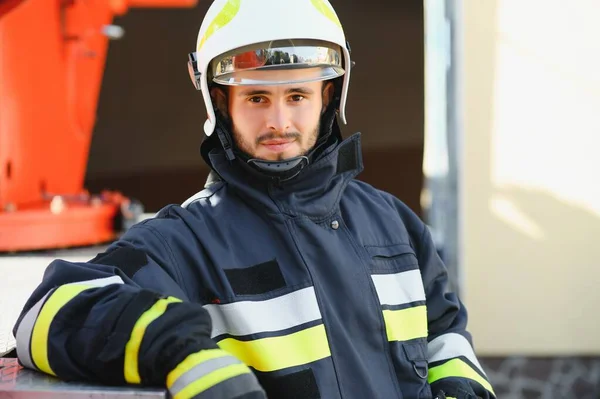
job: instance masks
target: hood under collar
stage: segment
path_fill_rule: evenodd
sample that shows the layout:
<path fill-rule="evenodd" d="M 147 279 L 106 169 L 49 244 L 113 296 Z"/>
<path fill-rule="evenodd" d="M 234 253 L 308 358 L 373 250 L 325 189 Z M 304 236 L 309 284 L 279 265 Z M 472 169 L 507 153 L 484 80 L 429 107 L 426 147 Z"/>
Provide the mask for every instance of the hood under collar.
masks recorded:
<path fill-rule="evenodd" d="M 279 182 L 262 178 L 254 174 L 235 160 L 229 161 L 223 149 L 216 146 L 207 154 L 212 168 L 206 185 L 217 180 L 224 180 L 243 200 L 259 206 L 270 212 L 283 213 L 293 216 L 325 217 L 337 208 L 342 193 L 350 180 L 363 171 L 360 136 L 359 132 L 343 141 L 336 141 L 324 150 L 312 163 L 307 166 L 294 178 L 283 182 Z"/>

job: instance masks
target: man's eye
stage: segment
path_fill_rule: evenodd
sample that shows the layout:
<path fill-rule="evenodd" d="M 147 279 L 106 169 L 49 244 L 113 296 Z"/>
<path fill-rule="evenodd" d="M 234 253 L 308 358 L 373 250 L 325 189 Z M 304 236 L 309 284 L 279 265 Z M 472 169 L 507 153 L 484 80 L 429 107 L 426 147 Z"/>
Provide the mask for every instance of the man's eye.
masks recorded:
<path fill-rule="evenodd" d="M 305 97 L 301 95 L 293 95 L 291 98 L 293 102 L 297 102 L 302 101 Z"/>
<path fill-rule="evenodd" d="M 253 103 L 259 103 L 263 102 L 263 98 L 258 96 L 256 96 L 249 98 L 248 102 L 249 101 Z"/>

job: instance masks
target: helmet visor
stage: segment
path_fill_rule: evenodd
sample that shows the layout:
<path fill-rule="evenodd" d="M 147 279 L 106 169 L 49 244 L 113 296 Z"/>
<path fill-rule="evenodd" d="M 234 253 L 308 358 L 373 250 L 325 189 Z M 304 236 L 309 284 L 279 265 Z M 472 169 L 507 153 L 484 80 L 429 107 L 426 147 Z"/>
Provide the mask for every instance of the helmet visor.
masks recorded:
<path fill-rule="evenodd" d="M 327 80 L 344 75 L 343 56 L 340 47 L 331 43 L 312 40 L 287 40 L 263 43 L 229 52 L 218 57 L 211 63 L 210 70 L 213 82 L 224 85 L 275 85 Z M 277 73 L 285 70 L 295 70 L 295 73 Z"/>

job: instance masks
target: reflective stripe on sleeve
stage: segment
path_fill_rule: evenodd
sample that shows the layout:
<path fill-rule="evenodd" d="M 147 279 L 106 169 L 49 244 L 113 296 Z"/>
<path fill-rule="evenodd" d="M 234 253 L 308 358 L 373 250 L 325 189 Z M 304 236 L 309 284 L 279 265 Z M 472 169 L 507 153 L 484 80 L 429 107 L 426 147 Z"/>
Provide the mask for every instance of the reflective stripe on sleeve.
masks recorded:
<path fill-rule="evenodd" d="M 231 338 L 224 339 L 218 342 L 219 347 L 234 355 L 244 363 L 260 371 L 273 371 L 309 363 L 331 356 L 324 325 L 321 324 L 295 333 L 282 336 L 264 338 L 251 341 L 241 341 Z"/>
<path fill-rule="evenodd" d="M 453 377 L 458 378 L 467 378 L 477 382 L 490 392 L 495 395 L 491 384 L 468 364 L 459 358 L 455 358 L 437 366 L 429 368 L 428 381 L 431 384 L 441 379 Z"/>
<path fill-rule="evenodd" d="M 243 301 L 219 305 L 211 304 L 203 306 L 209 313 L 213 324 L 212 333 L 213 338 L 223 334 L 238 336 L 254 334 L 264 332 L 270 332 L 283 330 L 309 322 L 321 319 L 321 315 L 318 305 L 315 292 L 313 286 L 278 297 L 262 301 Z"/>
<path fill-rule="evenodd" d="M 258 383 L 248 367 L 221 349 L 211 349 L 198 352 L 190 355 L 167 375 L 167 386 L 174 399 L 190 398 L 202 393 L 207 393 L 206 397 L 234 397 L 260 389 Z"/>
<path fill-rule="evenodd" d="M 421 277 L 420 271 L 417 269 L 394 274 L 371 275 L 373 281 L 381 304 L 384 305 L 399 305 L 406 304 L 417 301 L 425 301 L 425 294 Z"/>
<path fill-rule="evenodd" d="M 228 379 L 202 392 L 202 399 L 240 398 L 245 396 L 250 393 L 258 392 L 262 392 L 261 398 L 266 398 L 266 396 L 256 377 L 253 373 L 244 373 Z M 185 397 L 178 396 L 177 399 L 185 399 Z M 190 386 L 190 393 L 195 389 Z"/>
<path fill-rule="evenodd" d="M 89 287 L 87 288 L 91 288 L 104 287 L 113 284 L 124 284 L 123 280 L 118 276 L 115 275 L 110 277 L 81 281 L 70 283 L 66 285 L 84 285 Z"/>
<path fill-rule="evenodd" d="M 59 287 L 51 293 L 47 300 L 42 299 L 32 308 L 24 318 L 18 329 L 17 334 L 21 343 L 21 348 L 30 348 L 30 353 L 26 351 L 23 357 L 25 361 L 30 360 L 29 364 L 23 363 L 24 365 L 38 369 L 48 374 L 56 375 L 50 366 L 48 355 L 48 337 L 51 325 L 57 313 L 71 300 L 80 293 L 88 289 L 106 286 L 110 284 L 123 284 L 122 278 L 115 276 L 111 277 L 77 282 L 66 284 Z M 43 303 L 40 310 L 37 306 Z"/>
<path fill-rule="evenodd" d="M 141 379 L 139 372 L 138 362 L 139 352 L 146 329 L 151 323 L 162 315 L 166 311 L 167 307 L 170 303 L 181 302 L 178 298 L 171 297 L 164 299 L 160 299 L 151 307 L 140 316 L 133 327 L 130 338 L 125 347 L 124 372 L 125 380 L 131 384 L 141 384 Z"/>
<path fill-rule="evenodd" d="M 428 343 L 428 361 L 431 363 L 455 358 L 461 356 L 465 357 L 478 368 L 481 373 L 485 375 L 483 369 L 477 359 L 470 343 L 464 336 L 456 333 L 447 333 L 435 338 L 435 339 Z"/>
<path fill-rule="evenodd" d="M 52 291 L 48 293 L 31 308 L 23 318 L 17 330 L 16 341 L 17 350 L 19 361 L 26 367 L 32 369 L 38 369 L 33 363 L 31 355 L 31 342 L 32 332 L 42 307 L 48 297 Z"/>

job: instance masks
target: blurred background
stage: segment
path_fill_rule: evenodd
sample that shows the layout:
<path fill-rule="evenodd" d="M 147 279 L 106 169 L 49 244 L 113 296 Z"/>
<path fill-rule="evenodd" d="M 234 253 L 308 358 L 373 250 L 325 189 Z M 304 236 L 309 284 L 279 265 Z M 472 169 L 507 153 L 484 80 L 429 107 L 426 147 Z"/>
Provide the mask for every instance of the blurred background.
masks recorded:
<path fill-rule="evenodd" d="M 387 0 L 353 1 L 331 0 L 346 30 L 356 65 L 351 79 L 345 136 L 362 131 L 365 170 L 358 178 L 399 197 L 430 224 L 439 252 L 450 270 L 451 285 L 467 306 L 476 350 L 500 398 L 600 398 L 600 244 L 600 158 L 597 153 L 600 142 L 600 25 L 600 3 L 596 0 L 579 0 L 568 4 L 558 0 Z M 59 165 L 65 158 L 80 156 L 81 184 L 91 193 L 113 190 L 142 204 L 148 214 L 170 203 L 180 203 L 201 189 L 209 172 L 199 155 L 205 113 L 201 96 L 192 86 L 187 72 L 187 53 L 194 50 L 197 32 L 210 0 L 201 0 L 192 8 L 131 8 L 112 18 L 105 16 L 112 39 L 105 49 L 106 63 L 97 71 L 101 81 L 90 104 L 96 112 L 87 122 L 92 133 L 76 152 L 39 132 L 27 145 L 56 155 L 48 164 Z M 8 48 L 8 23 L 35 3 L 54 4 L 48 0 L 25 0 L 0 19 L 0 175 L 0 247 L 17 225 L 5 224 L 19 206 L 8 199 L 26 163 L 16 157 L 15 124 L 6 123 L 15 107 L 7 93 L 16 88 L 6 78 L 7 57 L 36 51 L 35 40 Z M 53 93 L 36 93 L 36 84 L 45 79 L 43 57 L 33 68 L 25 89 L 54 101 Z M 11 249 L 0 255 L 0 279 L 8 286 L 8 265 L 20 256 Z M 85 21 L 85 12 L 70 15 L 74 21 Z M 49 194 L 46 200 L 57 207 L 56 198 Z M 35 256 L 47 256 L 50 252 L 33 252 Z M 71 6 L 89 2 L 73 0 Z M 33 108 L 28 119 L 37 118 Z M 78 83 L 86 87 L 85 75 Z M 43 184 L 42 192 L 53 192 Z"/>

